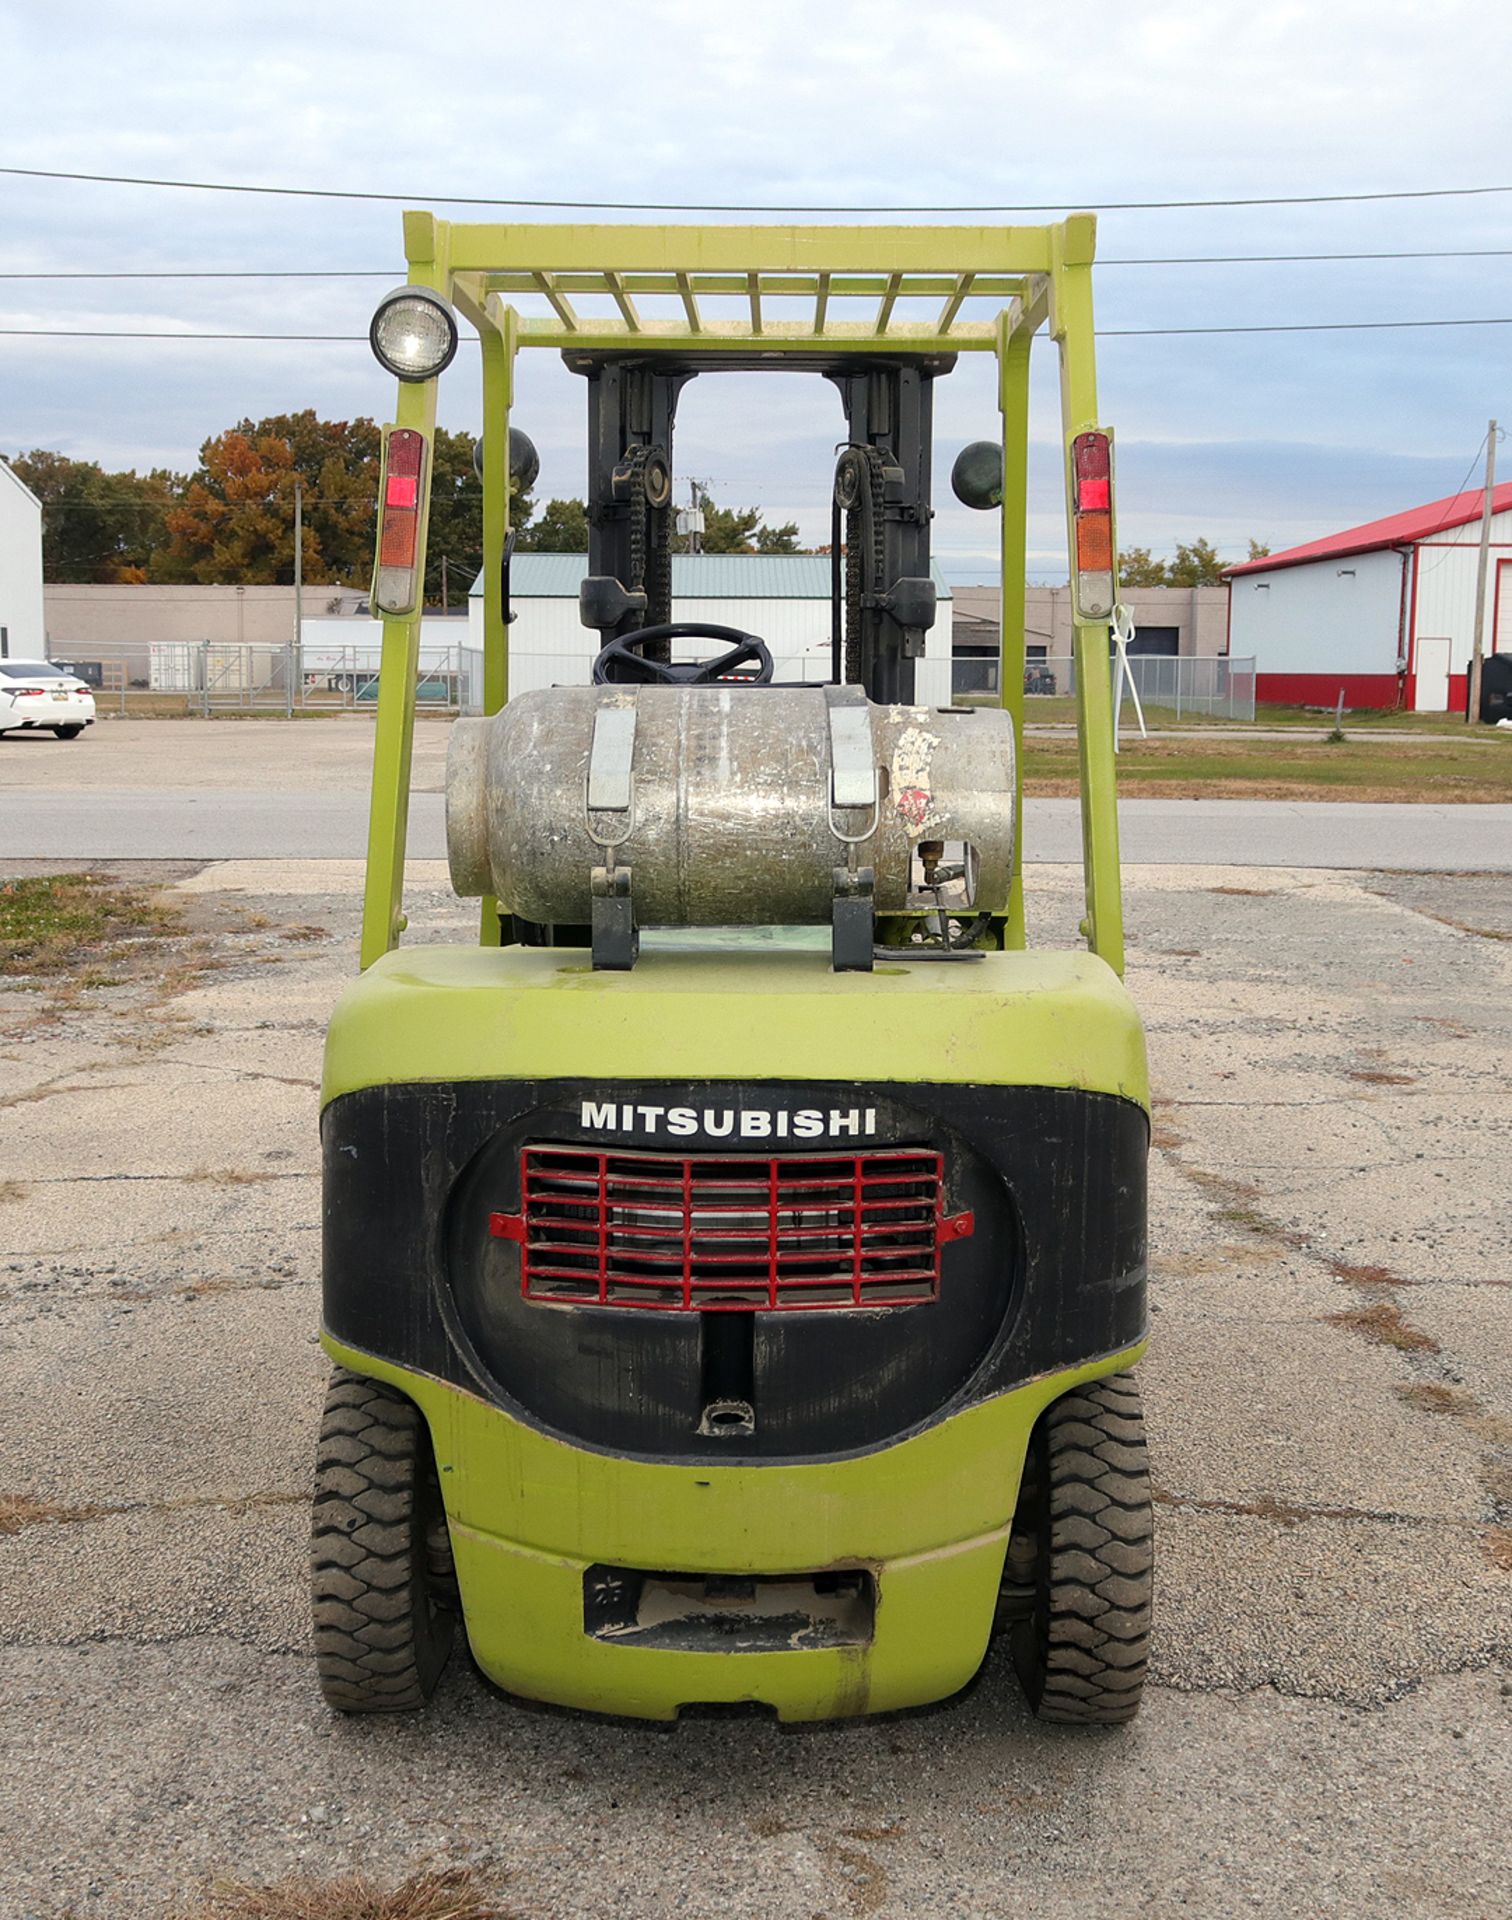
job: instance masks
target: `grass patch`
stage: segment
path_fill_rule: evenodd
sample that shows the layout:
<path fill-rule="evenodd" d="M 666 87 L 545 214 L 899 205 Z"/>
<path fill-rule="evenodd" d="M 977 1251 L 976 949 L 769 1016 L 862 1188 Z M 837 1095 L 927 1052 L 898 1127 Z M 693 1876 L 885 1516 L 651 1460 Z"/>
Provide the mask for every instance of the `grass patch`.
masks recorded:
<path fill-rule="evenodd" d="M 1512 1511 L 1512 1466 L 1489 1461 L 1482 1468 L 1482 1481 L 1488 1496 L 1500 1508 Z"/>
<path fill-rule="evenodd" d="M 70 1522 L 98 1518 L 101 1510 L 94 1507 L 74 1507 L 48 1501 L 40 1501 L 25 1495 L 0 1494 L 0 1535 L 14 1534 L 29 1526 L 52 1522 Z"/>
<path fill-rule="evenodd" d="M 1495 941 L 1512 942 L 1512 929 L 1485 927 L 1464 922 L 1445 915 L 1429 913 L 1425 917 L 1458 932 Z"/>
<path fill-rule="evenodd" d="M 1155 706 L 1145 701 L 1145 720 L 1152 729 L 1176 727 L 1223 733 L 1252 729 L 1297 731 L 1327 739 L 1334 726 L 1334 706 L 1315 709 L 1258 703 L 1253 722 L 1185 711 L 1178 714 L 1173 706 Z M 1358 730 L 1387 736 L 1462 732 L 1485 735 L 1487 728 L 1468 729 L 1461 714 L 1411 713 L 1345 709 L 1342 722 L 1346 734 Z M 1041 696 L 1027 695 L 1024 704 L 1027 725 L 1075 725 L 1077 720 L 1077 700 L 1071 695 Z M 1132 700 L 1125 693 L 1124 726 L 1134 727 Z M 997 705 L 996 699 L 989 697 L 982 704 Z"/>
<path fill-rule="evenodd" d="M 254 1185 L 287 1178 L 288 1174 L 265 1170 L 230 1168 L 200 1168 L 182 1175 L 185 1182 L 199 1183 L 224 1187 Z"/>
<path fill-rule="evenodd" d="M 1439 1345 L 1431 1336 L 1407 1322 L 1397 1307 L 1389 1302 L 1379 1301 L 1369 1306 L 1328 1315 L 1328 1323 L 1356 1333 L 1372 1343 L 1402 1351 L 1439 1352 Z"/>
<path fill-rule="evenodd" d="M 1479 1404 L 1474 1395 L 1463 1389 L 1435 1382 L 1419 1382 L 1398 1386 L 1395 1390 L 1399 1398 L 1417 1410 L 1461 1417 L 1475 1411 Z"/>
<path fill-rule="evenodd" d="M 1210 733 L 1187 739 L 1125 739 L 1119 759 L 1119 789 L 1127 797 L 1201 798 L 1205 797 L 1479 803 L 1512 802 L 1512 745 L 1480 732 L 1463 740 L 1421 742 L 1400 738 L 1351 739 L 1340 745 L 1328 745 L 1322 737 L 1276 740 Z M 1029 738 L 1024 744 L 1023 766 L 1027 789 L 1038 796 L 1075 794 L 1078 783 L 1078 748 L 1073 740 Z"/>
<path fill-rule="evenodd" d="M 123 958 L 132 942 L 167 938 L 182 930 L 179 910 L 161 901 L 150 889 L 119 885 L 85 872 L 15 879 L 0 883 L 0 977 L 30 981 L 70 976 L 80 985 L 115 984 L 109 966 Z"/>
<path fill-rule="evenodd" d="M 1512 1527 L 1495 1526 L 1488 1530 L 1483 1541 L 1486 1556 L 1494 1567 L 1503 1572 L 1512 1572 Z"/>
<path fill-rule="evenodd" d="M 1329 1263 L 1329 1270 L 1333 1277 L 1345 1284 L 1368 1290 L 1400 1287 L 1409 1284 L 1387 1267 L 1377 1264 L 1357 1264 L 1336 1260 Z"/>
<path fill-rule="evenodd" d="M 366 1874 L 354 1873 L 331 1879 L 297 1876 L 264 1886 L 218 1880 L 198 1904 L 176 1908 L 171 1920 L 507 1920 L 506 1910 L 482 1892 L 477 1875 L 467 1868 L 419 1873 L 389 1888 Z"/>

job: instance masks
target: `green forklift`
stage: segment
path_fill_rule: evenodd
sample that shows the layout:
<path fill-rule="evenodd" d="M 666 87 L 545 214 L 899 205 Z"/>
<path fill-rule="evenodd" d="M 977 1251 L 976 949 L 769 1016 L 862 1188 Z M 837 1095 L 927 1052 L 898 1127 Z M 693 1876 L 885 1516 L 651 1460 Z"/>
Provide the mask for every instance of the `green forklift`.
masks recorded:
<path fill-rule="evenodd" d="M 320 1443 L 313 1540 L 314 1639 L 324 1697 L 342 1713 L 418 1709 L 431 1695 L 460 1627 L 484 1677 L 516 1697 L 663 1721 L 687 1709 L 764 1708 L 793 1721 L 885 1712 L 945 1699 L 970 1682 L 999 1635 L 1042 1719 L 1111 1725 L 1136 1713 L 1146 1670 L 1152 1571 L 1150 1490 L 1134 1366 L 1146 1345 L 1148 1087 L 1142 1024 L 1124 988 L 1109 651 L 1117 598 L 1111 440 L 1095 401 L 1091 215 L 1040 227 L 472 225 L 405 215 L 408 280 L 378 305 L 370 340 L 398 384 L 397 419 L 385 431 L 373 607 L 384 623 L 360 970 L 331 1017 L 323 1077 L 324 1346 L 335 1366 Z M 678 395 L 696 377 L 806 369 L 836 422 L 828 632 L 798 660 L 757 633 L 675 618 L 673 448 Z M 463 319 L 482 348 L 484 533 L 482 711 L 454 723 L 447 771 L 447 848 L 456 892 L 480 902 L 477 944 L 403 945 L 402 889 L 437 380 L 456 354 Z M 1030 345 L 1042 327 L 1059 347 L 1078 705 L 1086 951 L 1027 947 L 1020 779 Z M 510 479 L 533 455 L 510 416 L 517 353 L 551 348 L 587 386 L 589 555 L 578 608 L 598 647 L 588 682 L 509 694 Z M 969 351 L 995 356 L 1002 433 L 954 462 L 957 496 L 1002 518 L 1001 705 L 956 705 L 928 644 L 939 597 L 930 558 L 933 387 Z"/>

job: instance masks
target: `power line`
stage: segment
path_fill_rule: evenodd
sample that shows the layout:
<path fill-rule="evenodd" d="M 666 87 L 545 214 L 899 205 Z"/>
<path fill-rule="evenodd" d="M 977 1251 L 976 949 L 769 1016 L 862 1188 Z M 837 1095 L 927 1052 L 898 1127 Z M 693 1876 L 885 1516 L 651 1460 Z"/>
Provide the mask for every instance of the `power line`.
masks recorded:
<path fill-rule="evenodd" d="M 396 279 L 403 271 L 392 267 L 387 269 L 361 270 L 88 270 L 0 271 L 0 281 L 21 281 L 208 280 L 314 280 L 372 278 Z"/>
<path fill-rule="evenodd" d="M 157 340 L 188 342 L 203 341 L 274 341 L 315 343 L 354 343 L 368 341 L 369 335 L 308 334 L 253 332 L 208 332 L 163 330 L 24 328 L 0 327 L 0 335 L 40 338 Z"/>
<path fill-rule="evenodd" d="M 1486 327 L 1512 326 L 1512 316 L 1382 320 L 1351 322 L 1292 323 L 1162 327 L 1097 328 L 1098 338 L 1207 336 Z M 0 327 L 0 336 L 33 338 L 153 340 L 185 342 L 274 342 L 354 344 L 367 342 L 368 335 L 250 332 L 177 331 L 136 329 L 85 329 Z M 895 336 L 900 349 L 907 346 L 907 335 Z"/>
<path fill-rule="evenodd" d="M 1139 257 L 1098 257 L 1095 266 L 1173 266 L 1235 264 L 1376 261 L 1389 260 L 1487 258 L 1512 256 L 1512 249 L 1485 248 L 1444 250 L 1386 250 L 1359 252 L 1332 252 L 1214 256 Z"/>
<path fill-rule="evenodd" d="M 1461 481 L 1451 494 L 1446 497 L 1444 508 L 1439 519 L 1426 535 L 1416 543 L 1422 545 L 1429 543 L 1445 525 L 1465 492 L 1467 484 L 1480 459 L 1481 452 L 1485 448 L 1489 432 L 1489 427 L 1487 433 L 1483 433 Z M 1446 556 L 1440 552 L 1419 565 L 1423 575 L 1429 574 Z"/>
<path fill-rule="evenodd" d="M 416 194 L 208 181 L 0 166 L 0 175 L 71 182 L 256 195 L 420 205 L 459 205 L 566 211 L 622 211 L 662 213 L 807 214 L 866 215 L 1037 213 L 1062 211 L 1069 203 L 986 203 L 922 206 L 872 205 L 673 203 L 594 200 L 512 198 L 447 194 Z M 1477 186 L 1316 194 L 1112 202 L 1096 203 L 1089 211 L 1108 212 L 1315 205 L 1478 197 L 1512 193 L 1512 185 Z"/>
<path fill-rule="evenodd" d="M 0 270 L 0 281 L 199 281 L 393 279 L 400 270 L 392 267 L 375 269 L 231 270 Z M 1247 264 L 1329 263 L 1408 260 L 1495 258 L 1512 257 L 1512 248 L 1476 248 L 1468 249 L 1400 250 L 1233 255 L 1223 256 L 1100 257 L 1095 264 L 1100 267 L 1160 267 Z"/>
<path fill-rule="evenodd" d="M 1097 328 L 1097 338 L 1202 335 L 1232 335 L 1447 328 L 1512 325 L 1512 317 L 1482 317 L 1478 318 L 1446 318 L 1352 322 L 1233 325 L 1206 327 L 1168 327 L 1111 329 Z"/>

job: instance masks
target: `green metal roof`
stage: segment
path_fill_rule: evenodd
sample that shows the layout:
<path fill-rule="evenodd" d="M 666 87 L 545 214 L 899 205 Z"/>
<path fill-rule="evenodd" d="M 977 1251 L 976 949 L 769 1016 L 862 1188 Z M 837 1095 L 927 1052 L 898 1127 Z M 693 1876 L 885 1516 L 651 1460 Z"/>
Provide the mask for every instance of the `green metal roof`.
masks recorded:
<path fill-rule="evenodd" d="M 673 556 L 672 590 L 675 599 L 828 599 L 830 594 L 830 559 L 828 555 L 793 555 L 707 554 Z M 528 552 L 515 555 L 510 566 L 511 599 L 551 598 L 576 600 L 581 581 L 588 571 L 587 555 Z M 937 564 L 931 571 L 939 599 L 950 600 L 952 592 Z M 472 596 L 482 596 L 481 573 L 471 588 Z"/>

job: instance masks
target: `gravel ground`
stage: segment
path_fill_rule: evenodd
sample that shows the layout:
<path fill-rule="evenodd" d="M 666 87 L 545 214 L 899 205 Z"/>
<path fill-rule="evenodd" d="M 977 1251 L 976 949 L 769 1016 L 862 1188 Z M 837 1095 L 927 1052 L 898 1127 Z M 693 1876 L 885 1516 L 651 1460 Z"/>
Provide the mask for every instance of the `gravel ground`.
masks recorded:
<path fill-rule="evenodd" d="M 999 1657 L 956 1702 L 882 1721 L 807 1729 L 711 1718 L 658 1729 L 527 1707 L 494 1694 L 457 1658 L 426 1717 L 378 1724 L 333 1721 L 315 1691 L 303 1609 L 305 1505 L 319 1401 L 317 1080 L 323 1020 L 353 961 L 357 868 L 331 861 L 167 872 L 191 924 L 161 967 L 73 997 L 0 989 L 0 1494 L 22 1503 L 0 1544 L 0 1904 L 4 1920 L 155 1920 L 209 1878 L 477 1863 L 520 1917 L 719 1915 L 722 1920 L 1105 1914 L 1502 1916 L 1508 1910 L 1512 1746 L 1512 1289 L 1505 1247 L 1512 879 L 1259 870 L 1142 869 L 1130 885 L 1131 982 L 1148 1020 L 1159 1105 L 1153 1175 L 1155 1344 L 1143 1371 L 1159 1483 L 1159 1610 L 1155 1682 L 1139 1723 L 1109 1737 L 1038 1727 Z M 412 870 L 412 937 L 465 938 L 470 920 L 432 864 Z M 1034 874 L 1040 938 L 1070 940 L 1078 910 L 1074 875 L 1053 867 Z"/>

